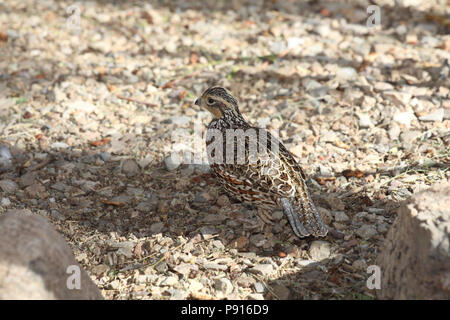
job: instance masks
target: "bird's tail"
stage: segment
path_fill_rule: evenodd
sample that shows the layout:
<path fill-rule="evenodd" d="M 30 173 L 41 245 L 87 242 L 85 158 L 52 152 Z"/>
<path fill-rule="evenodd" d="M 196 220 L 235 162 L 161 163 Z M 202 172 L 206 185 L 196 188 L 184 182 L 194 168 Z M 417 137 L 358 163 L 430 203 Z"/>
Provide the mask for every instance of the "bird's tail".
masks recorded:
<path fill-rule="evenodd" d="M 297 236 L 301 238 L 309 236 L 322 237 L 326 236 L 328 230 L 318 213 L 308 194 L 306 201 L 295 199 L 282 198 L 281 202 L 283 209 L 294 232 Z"/>

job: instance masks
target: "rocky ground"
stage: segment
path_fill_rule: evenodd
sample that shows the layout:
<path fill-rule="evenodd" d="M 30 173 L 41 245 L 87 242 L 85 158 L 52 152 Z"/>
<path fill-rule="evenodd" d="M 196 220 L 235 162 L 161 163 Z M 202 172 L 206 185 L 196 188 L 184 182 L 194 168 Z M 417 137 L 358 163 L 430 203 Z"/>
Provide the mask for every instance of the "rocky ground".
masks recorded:
<path fill-rule="evenodd" d="M 396 208 L 411 195 L 450 177 L 450 124 L 449 75 L 450 47 L 448 5 L 443 1 L 376 1 L 381 7 L 380 25 L 366 26 L 368 1 L 336 2 L 257 1 L 199 2 L 172 1 L 80 2 L 74 7 L 63 1 L 0 1 L 0 203 L 0 215 L 8 209 L 26 209 L 48 218 L 69 243 L 76 256 L 107 299 L 373 299 L 376 291 L 366 288 L 366 267 L 374 263 L 379 247 L 396 216 Z M 254 210 L 226 196 L 204 164 L 177 163 L 170 155 L 174 145 L 174 133 L 181 133 L 187 145 L 199 136 L 197 128 L 204 129 L 211 116 L 191 106 L 195 98 L 212 83 L 228 87 L 240 101 L 243 114 L 251 122 L 276 132 L 308 173 L 312 196 L 331 232 L 323 239 L 296 239 L 281 211 L 273 213 L 274 225 L 264 224 Z"/>

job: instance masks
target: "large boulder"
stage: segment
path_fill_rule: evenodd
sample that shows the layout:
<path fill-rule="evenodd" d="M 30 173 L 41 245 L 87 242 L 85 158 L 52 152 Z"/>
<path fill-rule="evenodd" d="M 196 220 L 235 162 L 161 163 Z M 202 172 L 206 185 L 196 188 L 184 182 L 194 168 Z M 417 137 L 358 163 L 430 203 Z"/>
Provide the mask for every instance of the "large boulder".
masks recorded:
<path fill-rule="evenodd" d="M 377 259 L 377 263 L 381 271 L 381 288 L 378 292 L 378 297 L 382 299 L 450 299 L 450 181 L 434 186 L 413 196 L 408 203 L 399 209 L 397 219 L 388 233 L 383 247 Z"/>
<path fill-rule="evenodd" d="M 103 299 L 99 290 L 83 269 L 76 261 L 71 250 L 63 238 L 45 218 L 31 213 L 29 210 L 10 210 L 0 216 L 0 299 Z"/>

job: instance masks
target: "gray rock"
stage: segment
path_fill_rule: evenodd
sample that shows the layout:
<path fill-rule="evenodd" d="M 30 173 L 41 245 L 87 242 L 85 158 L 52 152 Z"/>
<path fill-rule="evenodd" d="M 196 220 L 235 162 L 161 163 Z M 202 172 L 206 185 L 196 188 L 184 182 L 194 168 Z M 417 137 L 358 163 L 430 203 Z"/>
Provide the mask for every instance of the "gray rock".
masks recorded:
<path fill-rule="evenodd" d="M 0 180 L 0 189 L 7 194 L 15 192 L 18 188 L 18 186 L 14 181 L 7 179 L 3 179 L 5 180 Z"/>
<path fill-rule="evenodd" d="M 226 195 L 222 195 L 220 196 L 219 196 L 216 202 L 220 207 L 224 207 L 229 205 L 230 203 L 229 199 Z"/>
<path fill-rule="evenodd" d="M 332 175 L 331 169 L 321 164 L 319 164 L 319 167 L 320 175 L 324 177 L 331 177 Z"/>
<path fill-rule="evenodd" d="M 258 293 L 252 293 L 247 296 L 248 300 L 264 300 L 264 296 L 262 294 Z"/>
<path fill-rule="evenodd" d="M 277 221 L 282 219 L 284 215 L 283 211 L 279 210 L 277 210 L 272 213 L 272 218 L 276 221 Z"/>
<path fill-rule="evenodd" d="M 51 209 L 50 211 L 50 215 L 55 218 L 61 221 L 65 221 L 67 218 L 57 210 L 55 209 Z"/>
<path fill-rule="evenodd" d="M 349 220 L 349 217 L 345 214 L 346 213 L 341 211 L 337 211 L 335 212 L 334 213 L 334 217 L 335 221 L 340 222 L 344 222 Z"/>
<path fill-rule="evenodd" d="M 62 299 L 66 300 L 79 299 L 103 299 L 99 290 L 84 270 L 76 260 L 70 248 L 62 237 L 45 218 L 37 214 L 33 214 L 28 210 L 10 210 L 0 216 L 0 284 L 0 299 L 17 299 L 21 300 L 36 299 Z"/>
<path fill-rule="evenodd" d="M 401 124 L 403 124 L 407 126 L 408 127 L 410 126 L 412 121 L 416 118 L 413 112 L 407 111 L 409 112 L 404 112 L 394 115 L 393 120 Z"/>
<path fill-rule="evenodd" d="M 136 210 L 140 211 L 141 212 L 148 212 L 153 211 L 156 207 L 156 203 L 152 201 L 143 201 L 145 202 L 141 202 L 136 206 Z"/>
<path fill-rule="evenodd" d="M 198 271 L 198 266 L 195 264 L 186 263 L 182 263 L 173 268 L 174 271 L 180 274 L 185 275 L 189 275 L 191 271 Z"/>
<path fill-rule="evenodd" d="M 173 153 L 172 155 L 165 158 L 164 161 L 165 166 L 168 171 L 172 171 L 177 169 L 181 164 L 181 160 L 176 153 Z"/>
<path fill-rule="evenodd" d="M 362 225 L 356 232 L 357 235 L 363 239 L 367 240 L 371 238 L 377 234 L 377 232 L 376 228 L 372 225 L 369 225 L 365 224 L 367 225 Z"/>
<path fill-rule="evenodd" d="M 421 39 L 421 43 L 425 46 L 427 47 L 431 47 L 433 48 L 438 46 L 441 42 L 441 40 L 435 37 L 429 36 L 425 36 Z"/>
<path fill-rule="evenodd" d="M 442 122 L 444 118 L 444 109 L 442 108 L 440 108 L 427 114 L 419 117 L 419 120 L 422 121 L 438 122 Z"/>
<path fill-rule="evenodd" d="M 296 265 L 297 264 L 302 267 L 305 267 L 315 263 L 317 262 L 313 260 L 297 259 L 296 261 Z"/>
<path fill-rule="evenodd" d="M 404 143 L 405 143 L 409 144 L 413 142 L 422 135 L 422 132 L 417 130 L 409 130 L 400 134 L 400 140 Z"/>
<path fill-rule="evenodd" d="M 276 296 L 281 300 L 288 300 L 290 295 L 290 289 L 285 286 L 281 284 L 274 284 L 272 287 L 272 289 Z"/>
<path fill-rule="evenodd" d="M 382 299 L 429 299 L 434 300 L 438 299 L 449 300 L 450 296 L 450 206 L 450 181 L 436 185 L 411 197 L 409 202 L 398 209 L 398 216 L 388 233 L 375 263 L 382 271 L 380 288 L 377 292 L 378 297 Z"/>
<path fill-rule="evenodd" d="M 357 72 L 354 68 L 348 67 L 342 67 L 344 68 L 339 68 L 336 72 L 336 73 L 337 78 L 347 81 L 356 79 L 358 77 L 358 73 Z"/>
<path fill-rule="evenodd" d="M 12 202 L 8 199 L 10 198 L 4 198 L 6 197 L 2 198 L 0 203 L 2 207 L 8 207 L 11 203 Z"/>
<path fill-rule="evenodd" d="M 263 246 L 266 241 L 264 234 L 254 234 L 256 235 L 252 235 L 249 240 L 250 242 L 251 243 L 257 247 L 259 247 Z"/>
<path fill-rule="evenodd" d="M 173 300 L 185 300 L 188 298 L 189 294 L 189 292 L 185 290 L 182 290 L 170 288 L 170 289 L 166 291 L 170 293 L 170 299 Z"/>
<path fill-rule="evenodd" d="M 283 52 L 287 49 L 287 47 L 285 43 L 281 41 L 275 41 L 270 47 L 270 51 L 273 53 L 278 55 L 279 54 Z"/>
<path fill-rule="evenodd" d="M 152 234 L 157 234 L 161 232 L 164 228 L 164 223 L 162 222 L 159 222 L 155 223 L 150 226 L 150 230 Z"/>
<path fill-rule="evenodd" d="M 220 291 L 224 294 L 226 295 L 230 294 L 233 290 L 233 286 L 231 282 L 228 278 L 223 278 L 215 280 L 214 286 L 216 290 Z"/>
<path fill-rule="evenodd" d="M 145 274 L 141 275 L 138 275 L 136 279 L 136 283 L 141 284 L 150 283 L 154 282 L 158 279 L 158 275 L 152 274 Z"/>
<path fill-rule="evenodd" d="M 316 240 L 311 243 L 309 251 L 309 254 L 313 260 L 318 261 L 320 261 L 329 258 L 331 254 L 331 246 L 329 242 L 320 240 Z"/>
<path fill-rule="evenodd" d="M 51 150 L 52 149 L 65 149 L 69 147 L 69 145 L 63 142 L 55 142 L 50 145 Z"/>
<path fill-rule="evenodd" d="M 356 269 L 366 270 L 367 266 L 367 264 L 365 260 L 363 259 L 357 259 L 359 260 L 355 260 L 352 264 L 352 266 Z"/>
<path fill-rule="evenodd" d="M 184 126 L 188 124 L 192 121 L 192 118 L 187 116 L 174 116 L 170 118 L 171 123 L 172 123 L 179 126 Z M 175 96 L 175 97 L 178 96 L 178 91 Z"/>
<path fill-rule="evenodd" d="M 264 283 L 259 282 L 255 282 L 253 285 L 256 292 L 257 293 L 265 293 L 266 289 L 264 285 L 262 284 Z"/>
<path fill-rule="evenodd" d="M 21 176 L 19 180 L 19 184 L 21 188 L 25 188 L 25 187 L 29 186 L 35 182 L 36 177 L 36 173 L 32 171 L 30 172 L 28 172 Z"/>
<path fill-rule="evenodd" d="M 38 183 L 34 183 L 26 188 L 25 190 L 28 195 L 33 198 L 39 195 L 41 196 L 45 193 L 46 189 L 45 188 L 42 184 Z"/>
<path fill-rule="evenodd" d="M 211 239 L 214 235 L 218 233 L 217 229 L 213 226 L 206 226 L 201 228 L 200 227 L 200 232 L 205 240 Z"/>
<path fill-rule="evenodd" d="M 224 271 L 228 269 L 228 267 L 229 266 L 220 264 L 214 263 L 205 263 L 204 265 L 203 263 L 203 268 L 206 269 L 213 270 L 217 270 Z"/>
<path fill-rule="evenodd" d="M 2 145 L 0 145 L 0 173 L 8 171 L 12 169 L 12 156 L 8 146 L 4 144 Z"/>
<path fill-rule="evenodd" d="M 165 46 L 166 51 L 173 54 L 174 53 L 176 53 L 178 45 L 177 47 L 177 44 L 175 42 L 171 41 L 172 42 L 168 42 Z"/>
<path fill-rule="evenodd" d="M 195 279 L 193 279 L 189 281 L 189 289 L 187 289 L 191 292 L 197 292 L 201 290 L 204 286 L 201 282 Z"/>
<path fill-rule="evenodd" d="M 399 136 L 401 131 L 399 126 L 394 124 L 392 125 L 391 125 L 389 130 L 388 133 L 390 139 L 393 140 L 398 140 Z"/>
<path fill-rule="evenodd" d="M 178 283 L 178 278 L 173 276 L 169 276 L 162 279 L 164 280 L 159 284 L 162 286 L 173 286 Z"/>
<path fill-rule="evenodd" d="M 204 221 L 205 223 L 218 224 L 222 223 L 227 217 L 223 216 L 225 215 L 217 214 L 210 214 L 206 216 L 205 215 Z"/>
<path fill-rule="evenodd" d="M 368 212 L 380 215 L 384 213 L 385 211 L 385 209 L 381 208 L 372 207 L 368 207 L 367 210 Z"/>
<path fill-rule="evenodd" d="M 197 193 L 194 198 L 193 201 L 197 203 L 205 203 L 213 200 L 214 198 L 214 194 L 211 193 L 206 191 L 202 191 L 198 193 Z"/>
<path fill-rule="evenodd" d="M 139 167 L 137 163 L 134 159 L 125 159 L 122 163 L 121 169 L 124 174 L 128 177 L 132 177 L 136 176 L 139 172 Z"/>
<path fill-rule="evenodd" d="M 15 30 L 10 29 L 6 31 L 7 36 L 11 39 L 15 40 L 19 38 L 19 33 Z"/>
<path fill-rule="evenodd" d="M 328 196 L 324 198 L 325 203 L 328 205 L 331 210 L 337 211 L 341 211 L 345 210 L 345 205 L 341 199 L 336 197 L 330 196 Z"/>
<path fill-rule="evenodd" d="M 254 266 L 249 270 L 251 273 L 258 274 L 264 276 L 266 276 L 271 274 L 274 272 L 274 268 L 272 264 L 258 264 Z"/>
<path fill-rule="evenodd" d="M 167 263 L 163 262 L 161 262 L 155 266 L 154 269 L 160 273 L 164 273 L 168 270 L 168 266 Z"/>
<path fill-rule="evenodd" d="M 359 114 L 359 126 L 362 128 L 369 128 L 374 126 L 370 117 L 368 114 Z"/>
<path fill-rule="evenodd" d="M 377 226 L 377 231 L 382 234 L 386 233 L 388 230 L 388 225 L 385 223 L 379 223 Z"/>
<path fill-rule="evenodd" d="M 111 158 L 111 153 L 107 152 L 101 152 L 97 155 L 105 162 L 108 162 Z"/>
<path fill-rule="evenodd" d="M 449 120 L 450 118 L 450 108 L 445 108 L 444 111 L 444 119 Z"/>
<path fill-rule="evenodd" d="M 384 82 L 376 82 L 374 86 L 374 88 L 378 91 L 393 90 L 394 88 L 390 83 Z"/>
<path fill-rule="evenodd" d="M 113 280 L 113 281 L 109 283 L 108 287 L 113 290 L 119 290 L 120 286 L 120 281 L 118 280 Z"/>
<path fill-rule="evenodd" d="M 55 184 L 51 185 L 51 188 L 58 191 L 62 192 L 66 192 L 70 191 L 71 187 L 66 184 L 62 182 L 56 182 Z"/>
<path fill-rule="evenodd" d="M 95 266 L 91 269 L 91 271 L 92 273 L 98 276 L 98 275 L 102 275 L 107 272 L 110 268 L 110 267 L 104 264 L 100 264 Z"/>

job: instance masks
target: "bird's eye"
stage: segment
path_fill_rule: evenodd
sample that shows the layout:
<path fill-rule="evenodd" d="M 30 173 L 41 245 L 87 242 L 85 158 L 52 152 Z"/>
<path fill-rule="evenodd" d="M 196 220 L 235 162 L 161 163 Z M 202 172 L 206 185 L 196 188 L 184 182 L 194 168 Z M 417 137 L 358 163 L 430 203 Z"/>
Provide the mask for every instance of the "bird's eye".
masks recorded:
<path fill-rule="evenodd" d="M 207 100 L 207 104 L 211 105 L 214 104 L 215 100 L 211 98 L 208 98 Z"/>

